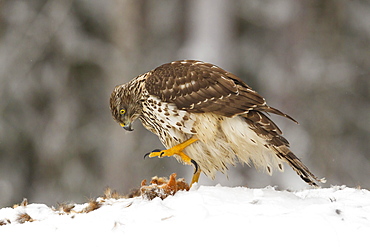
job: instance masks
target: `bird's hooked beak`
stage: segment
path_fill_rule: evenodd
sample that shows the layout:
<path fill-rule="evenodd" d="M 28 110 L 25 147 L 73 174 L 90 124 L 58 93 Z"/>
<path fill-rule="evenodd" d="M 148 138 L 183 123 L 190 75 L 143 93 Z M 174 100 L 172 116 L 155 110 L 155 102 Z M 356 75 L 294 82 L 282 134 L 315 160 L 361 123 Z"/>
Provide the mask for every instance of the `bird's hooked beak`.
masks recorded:
<path fill-rule="evenodd" d="M 121 128 L 122 127 L 127 131 L 133 131 L 132 127 L 131 122 L 127 124 L 121 123 L 120 124 Z"/>

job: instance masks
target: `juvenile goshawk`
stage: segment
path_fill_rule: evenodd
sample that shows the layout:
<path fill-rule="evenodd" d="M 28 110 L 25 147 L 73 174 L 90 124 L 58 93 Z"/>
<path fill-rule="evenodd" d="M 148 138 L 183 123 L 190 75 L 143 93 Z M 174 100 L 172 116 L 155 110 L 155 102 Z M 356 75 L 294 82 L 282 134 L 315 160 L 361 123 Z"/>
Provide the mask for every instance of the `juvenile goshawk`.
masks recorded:
<path fill-rule="evenodd" d="M 290 151 L 288 141 L 283 137 L 280 129 L 265 113 L 273 113 L 287 118 L 295 122 L 293 118 L 272 107 L 267 105 L 265 99 L 235 75 L 212 64 L 193 60 L 184 60 L 165 64 L 135 78 L 128 83 L 116 86 L 110 97 L 110 108 L 114 119 L 125 129 L 131 131 L 133 122 L 138 118 L 146 128 L 158 136 L 167 150 L 155 150 L 147 154 L 151 157 L 161 157 L 174 155 L 180 162 L 194 166 L 195 170 L 192 183 L 197 182 L 201 172 L 213 179 L 217 170 L 225 173 L 229 164 L 243 163 L 252 164 L 257 168 L 265 170 L 270 176 L 275 168 L 283 172 L 283 163 L 287 163 L 306 183 L 317 187 L 319 182 L 324 182 L 311 173 L 307 167 Z"/>

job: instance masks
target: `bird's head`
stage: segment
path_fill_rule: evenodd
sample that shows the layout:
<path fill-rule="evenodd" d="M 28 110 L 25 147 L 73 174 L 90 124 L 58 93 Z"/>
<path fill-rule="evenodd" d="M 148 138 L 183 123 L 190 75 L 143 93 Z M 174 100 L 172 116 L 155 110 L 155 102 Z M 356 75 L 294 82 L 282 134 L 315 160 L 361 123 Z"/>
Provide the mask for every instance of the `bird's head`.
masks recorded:
<path fill-rule="evenodd" d="M 139 97 L 140 95 L 132 84 L 133 81 L 129 82 L 129 83 L 116 86 L 111 95 L 110 100 L 110 107 L 113 118 L 122 126 L 125 130 L 132 131 L 132 123 L 141 115 L 142 109 L 142 105 Z"/>

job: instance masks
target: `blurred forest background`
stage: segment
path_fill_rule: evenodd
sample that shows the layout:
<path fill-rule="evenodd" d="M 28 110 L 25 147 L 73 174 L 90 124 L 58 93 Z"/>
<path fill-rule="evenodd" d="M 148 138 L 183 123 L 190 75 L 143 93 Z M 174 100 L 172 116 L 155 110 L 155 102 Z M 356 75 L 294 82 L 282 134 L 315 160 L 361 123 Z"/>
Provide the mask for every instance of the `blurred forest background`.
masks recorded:
<path fill-rule="evenodd" d="M 154 175 L 167 176 L 174 172 L 190 181 L 193 168 L 179 165 L 174 158 L 154 159 L 142 159 L 145 153 L 162 146 L 157 137 L 143 128 L 139 121 L 134 124 L 135 132 L 126 132 L 112 119 L 108 104 L 111 91 L 115 85 L 123 83 L 166 62 L 182 59 L 196 59 L 213 63 L 239 76 L 266 98 L 269 104 L 289 114 L 299 121 L 300 126 L 280 117 L 271 116 L 281 127 L 293 150 L 317 176 L 327 178 L 327 186 L 338 183 L 370 189 L 370 81 L 370 1 L 358 0 L 301 0 L 155 0 L 0 0 L 0 206 L 10 206 L 26 197 L 32 202 L 40 202 L 54 205 L 58 202 L 84 202 L 88 198 L 101 195 L 105 187 L 109 186 L 123 194 L 140 185 L 141 179 L 149 179 Z M 308 186 L 286 165 L 285 173 L 276 172 L 272 177 L 245 166 L 230 167 L 228 178 L 220 173 L 214 182 L 203 175 L 200 180 L 202 185 L 258 186 L 277 185 L 281 189 L 300 189 Z"/>

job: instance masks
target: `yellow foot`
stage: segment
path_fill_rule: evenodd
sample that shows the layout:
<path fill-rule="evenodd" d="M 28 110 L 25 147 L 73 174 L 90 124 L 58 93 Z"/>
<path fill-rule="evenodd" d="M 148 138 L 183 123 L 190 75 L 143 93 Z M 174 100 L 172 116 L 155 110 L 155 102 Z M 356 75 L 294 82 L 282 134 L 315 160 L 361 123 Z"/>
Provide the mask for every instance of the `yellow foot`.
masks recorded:
<path fill-rule="evenodd" d="M 198 182 L 201 170 L 199 168 L 198 164 L 183 152 L 184 149 L 191 144 L 197 141 L 198 139 L 192 137 L 186 141 L 166 150 L 161 150 L 157 149 L 152 151 L 152 152 L 145 154 L 144 158 L 148 156 L 149 158 L 156 157 L 160 158 L 168 156 L 169 157 L 175 155 L 179 155 L 184 162 L 189 165 L 193 165 L 195 169 L 191 184 L 190 183 L 190 187 L 193 183 Z"/>
<path fill-rule="evenodd" d="M 180 156 L 185 163 L 190 165 L 193 163 L 192 159 L 185 154 L 183 152 L 184 149 L 191 144 L 198 140 L 197 138 L 190 138 L 190 139 L 171 148 L 166 150 L 154 150 L 151 152 L 146 154 L 144 157 L 149 156 L 150 158 L 154 157 L 158 157 L 160 158 L 168 156 L 169 157 L 175 155 L 175 154 Z"/>

